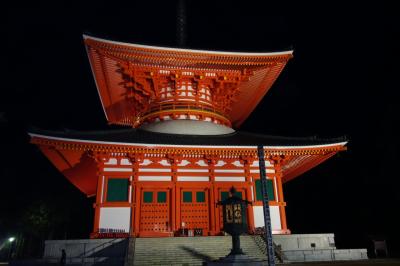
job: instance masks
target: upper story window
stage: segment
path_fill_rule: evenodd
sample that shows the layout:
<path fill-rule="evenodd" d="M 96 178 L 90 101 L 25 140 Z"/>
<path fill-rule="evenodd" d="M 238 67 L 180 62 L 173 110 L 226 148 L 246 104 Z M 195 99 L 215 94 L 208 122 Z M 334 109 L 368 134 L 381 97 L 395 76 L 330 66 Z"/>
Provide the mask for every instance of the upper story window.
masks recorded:
<path fill-rule="evenodd" d="M 109 178 L 107 184 L 107 202 L 117 202 L 128 201 L 129 193 L 129 179 L 125 178 Z"/>
<path fill-rule="evenodd" d="M 266 186 L 267 186 L 267 190 L 269 201 L 274 201 L 275 199 L 274 189 L 273 180 L 269 179 L 265 180 L 267 181 Z M 256 179 L 255 181 L 256 195 L 256 199 L 257 201 L 261 201 L 263 200 L 261 190 L 261 183 L 260 179 Z"/>

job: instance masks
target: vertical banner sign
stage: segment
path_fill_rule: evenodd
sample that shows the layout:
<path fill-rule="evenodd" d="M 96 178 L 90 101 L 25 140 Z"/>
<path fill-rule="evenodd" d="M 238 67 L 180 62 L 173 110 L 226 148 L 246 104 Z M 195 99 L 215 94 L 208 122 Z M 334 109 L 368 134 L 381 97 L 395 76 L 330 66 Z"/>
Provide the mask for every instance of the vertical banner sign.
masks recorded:
<path fill-rule="evenodd" d="M 264 226 L 265 224 L 265 236 L 266 244 L 268 259 L 268 266 L 275 266 L 275 260 L 273 243 L 272 236 L 271 223 L 269 205 L 269 200 L 267 187 L 266 172 L 264 155 L 264 149 L 262 145 L 259 145 L 257 149 L 258 149 L 259 169 L 260 172 L 261 190 L 263 202 Z"/>

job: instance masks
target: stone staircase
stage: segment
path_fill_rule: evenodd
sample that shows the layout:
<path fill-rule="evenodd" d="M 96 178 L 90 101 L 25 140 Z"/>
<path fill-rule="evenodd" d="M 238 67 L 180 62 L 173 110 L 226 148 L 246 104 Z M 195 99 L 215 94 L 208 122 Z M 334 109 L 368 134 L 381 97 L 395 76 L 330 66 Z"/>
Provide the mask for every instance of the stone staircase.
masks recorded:
<path fill-rule="evenodd" d="M 134 265 L 201 265 L 205 261 L 214 260 L 229 254 L 231 247 L 231 236 L 211 236 L 209 237 L 184 237 L 162 238 L 136 238 L 135 240 Z M 242 250 L 251 258 L 259 260 L 266 260 L 266 257 L 256 243 L 253 236 L 240 236 Z"/>
<path fill-rule="evenodd" d="M 177 237 L 155 238 L 105 239 L 46 240 L 43 258 L 39 260 L 26 260 L 14 261 L 9 265 L 55 265 L 59 263 L 61 249 L 65 249 L 67 254 L 67 265 L 89 266 L 94 265 L 120 266 L 145 265 L 201 265 L 205 261 L 218 259 L 229 254 L 231 247 L 231 236 L 218 236 L 216 237 Z M 336 249 L 334 241 L 334 234 L 309 234 L 273 235 L 276 264 L 297 262 L 320 261 L 367 260 L 367 249 Z M 262 235 L 240 236 L 242 249 L 249 257 L 264 261 L 266 266 L 265 243 Z"/>

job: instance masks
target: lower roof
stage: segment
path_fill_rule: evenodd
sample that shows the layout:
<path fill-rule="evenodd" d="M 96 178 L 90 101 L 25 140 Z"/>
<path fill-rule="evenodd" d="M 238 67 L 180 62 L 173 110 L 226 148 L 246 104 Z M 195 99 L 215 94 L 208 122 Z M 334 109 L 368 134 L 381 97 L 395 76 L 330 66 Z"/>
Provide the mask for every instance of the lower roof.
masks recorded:
<path fill-rule="evenodd" d="M 98 169 L 94 157 L 90 155 L 92 151 L 101 152 L 120 152 L 152 154 L 163 153 L 214 155 L 219 154 L 224 156 L 228 154 L 257 156 L 256 146 L 263 145 L 266 154 L 277 155 L 284 159 L 281 163 L 282 179 L 284 183 L 298 176 L 326 160 L 345 148 L 347 142 L 345 138 L 321 139 L 314 137 L 303 138 L 262 135 L 243 132 L 238 132 L 222 135 L 188 135 L 170 134 L 150 132 L 138 129 L 129 129 L 86 132 L 69 130 L 59 131 L 51 131 L 32 128 L 30 132 L 31 142 L 38 145 L 44 154 L 68 180 L 88 196 L 95 196 L 98 176 Z"/>
<path fill-rule="evenodd" d="M 289 137 L 266 135 L 236 131 L 230 134 L 216 135 L 188 135 L 160 133 L 131 128 L 127 129 L 88 131 L 78 131 L 67 129 L 60 131 L 54 131 L 35 128 L 30 128 L 30 135 L 40 135 L 44 137 L 62 139 L 90 142 L 100 142 L 122 144 L 150 144 L 179 145 L 220 146 L 255 146 L 259 145 L 270 146 L 283 146 L 287 147 L 300 146 L 316 146 L 347 142 L 346 137 L 331 138 L 327 139 L 322 138 L 318 138 L 314 136 L 308 137 Z"/>

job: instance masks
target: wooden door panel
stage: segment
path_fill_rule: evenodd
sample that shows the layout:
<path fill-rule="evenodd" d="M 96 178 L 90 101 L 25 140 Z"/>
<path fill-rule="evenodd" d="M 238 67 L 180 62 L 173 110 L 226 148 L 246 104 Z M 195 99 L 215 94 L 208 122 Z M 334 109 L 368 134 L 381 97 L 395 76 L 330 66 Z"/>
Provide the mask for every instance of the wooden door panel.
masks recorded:
<path fill-rule="evenodd" d="M 141 198 L 140 224 L 140 232 L 152 232 L 156 233 L 169 232 L 171 224 L 170 221 L 170 194 L 169 190 L 146 190 L 146 189 L 142 191 Z"/>
<path fill-rule="evenodd" d="M 181 192 L 181 218 L 180 216 L 181 223 L 184 223 L 184 227 L 192 230 L 200 228 L 203 232 L 203 235 L 207 233 L 210 230 L 209 225 L 210 224 L 209 217 L 210 210 L 209 205 L 209 198 L 208 191 L 196 189 L 183 189 Z"/>

